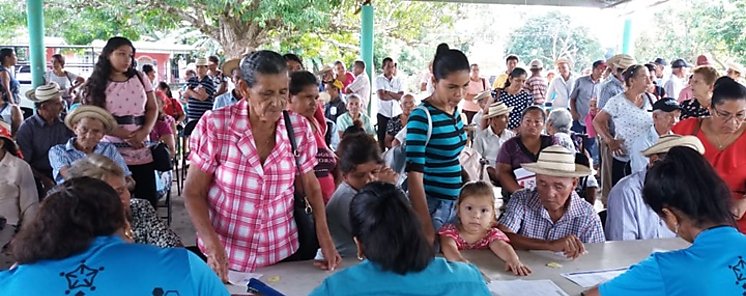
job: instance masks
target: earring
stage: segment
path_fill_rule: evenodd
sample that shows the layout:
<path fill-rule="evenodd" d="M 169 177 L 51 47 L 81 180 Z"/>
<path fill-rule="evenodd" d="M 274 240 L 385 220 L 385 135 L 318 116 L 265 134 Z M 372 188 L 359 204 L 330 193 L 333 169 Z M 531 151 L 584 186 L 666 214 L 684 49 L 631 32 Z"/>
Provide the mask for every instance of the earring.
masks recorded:
<path fill-rule="evenodd" d="M 674 228 L 675 231 L 674 231 L 677 236 L 679 235 L 679 225 L 678 222 L 675 226 L 675 230 Z"/>
<path fill-rule="evenodd" d="M 363 261 L 365 259 L 364 256 L 359 255 L 361 254 L 357 254 L 357 258 L 359 261 Z"/>

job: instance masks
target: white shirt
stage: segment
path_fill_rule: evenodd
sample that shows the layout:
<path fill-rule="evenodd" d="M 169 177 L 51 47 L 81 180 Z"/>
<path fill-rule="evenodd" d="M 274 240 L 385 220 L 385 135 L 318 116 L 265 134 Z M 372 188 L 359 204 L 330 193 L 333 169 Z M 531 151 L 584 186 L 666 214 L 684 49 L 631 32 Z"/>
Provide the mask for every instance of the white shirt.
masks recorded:
<path fill-rule="evenodd" d="M 634 152 L 632 145 L 636 139 L 647 135 L 653 125 L 652 113 L 647 111 L 652 107 L 648 98 L 643 99 L 643 107 L 639 108 L 626 98 L 625 93 L 620 93 L 610 99 L 602 110 L 609 114 L 614 124 L 616 134 L 616 138 L 624 140 L 623 147 L 627 154 L 613 157 L 619 161 L 626 162 L 630 160 L 629 155 Z"/>
<path fill-rule="evenodd" d="M 551 82 L 547 91 L 547 99 L 551 100 L 554 96 L 554 100 L 552 102 L 552 108 L 569 108 L 569 99 L 572 92 L 572 89 L 575 83 L 575 76 L 571 73 L 569 78 L 566 82 L 563 77 L 559 75 Z"/>
<path fill-rule="evenodd" d="M 647 170 L 647 166 L 649 162 L 647 157 L 644 156 L 641 152 L 646 149 L 650 147 L 656 143 L 660 137 L 654 125 L 653 125 L 646 134 L 642 135 L 634 140 L 631 146 L 630 157 L 631 172 L 633 173 Z"/>
<path fill-rule="evenodd" d="M 490 126 L 478 132 L 474 144 L 474 148 L 482 157 L 484 159 L 488 161 L 489 166 L 495 166 L 498 153 L 504 143 L 515 135 L 512 131 L 505 129 L 501 135 L 496 135 Z"/>
<path fill-rule="evenodd" d="M 667 81 L 664 87 L 666 96 L 671 97 L 678 98 L 678 96 L 681 92 L 686 86 L 688 82 L 686 78 L 680 78 L 674 75 L 671 75 L 670 80 Z"/>
<path fill-rule="evenodd" d="M 361 74 L 356 76 L 352 83 L 347 86 L 347 89 L 351 91 L 351 92 L 360 96 L 362 102 L 363 109 L 367 114 L 367 107 L 370 100 L 371 92 L 371 87 L 370 80 L 365 71 L 364 70 Z"/>
<path fill-rule="evenodd" d="M 383 74 L 378 76 L 376 80 L 376 92 L 379 90 L 384 90 L 396 93 L 398 93 L 402 91 L 401 81 L 397 76 L 393 76 L 391 80 L 387 79 Z M 398 101 L 394 100 L 384 101 L 378 99 L 379 103 L 378 108 L 378 113 L 389 118 L 391 118 L 397 115 L 401 112 Z"/>
<path fill-rule="evenodd" d="M 65 70 L 66 76 L 60 77 L 53 73 L 53 71 L 47 71 L 45 74 L 45 79 L 47 83 L 54 82 L 58 84 L 61 90 L 66 90 L 70 88 L 75 82 L 78 77 L 79 76 Z"/>

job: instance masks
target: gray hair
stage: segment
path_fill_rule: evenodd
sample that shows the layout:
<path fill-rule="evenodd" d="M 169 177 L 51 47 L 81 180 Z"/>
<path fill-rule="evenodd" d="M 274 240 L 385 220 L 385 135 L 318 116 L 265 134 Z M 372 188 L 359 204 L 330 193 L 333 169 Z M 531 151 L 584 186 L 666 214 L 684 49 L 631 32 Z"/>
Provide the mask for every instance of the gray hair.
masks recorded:
<path fill-rule="evenodd" d="M 131 177 L 127 177 L 122 167 L 111 159 L 102 155 L 96 154 L 91 154 L 86 157 L 73 162 L 67 171 L 66 181 L 67 180 L 79 177 L 88 177 L 104 181 L 108 177 L 120 177 L 124 178 L 128 188 L 133 191 L 135 183 Z"/>
<path fill-rule="evenodd" d="M 572 115 L 568 110 L 564 109 L 556 109 L 551 112 L 547 120 L 547 125 L 551 126 L 556 132 L 569 133 L 572 126 Z"/>

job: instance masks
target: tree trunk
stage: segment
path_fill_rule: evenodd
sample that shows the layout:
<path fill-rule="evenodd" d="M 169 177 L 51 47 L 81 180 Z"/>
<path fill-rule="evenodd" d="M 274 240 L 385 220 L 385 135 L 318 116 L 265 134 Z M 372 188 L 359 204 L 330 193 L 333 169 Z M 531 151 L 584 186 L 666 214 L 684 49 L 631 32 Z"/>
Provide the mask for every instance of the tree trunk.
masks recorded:
<path fill-rule="evenodd" d="M 266 29 L 253 22 L 249 23 L 240 22 L 234 18 L 228 17 L 221 17 L 217 34 L 210 34 L 215 32 L 202 32 L 216 38 L 223 48 L 226 59 L 236 58 L 240 57 L 249 51 L 254 50 L 266 42 L 267 37 L 267 33 Z"/>

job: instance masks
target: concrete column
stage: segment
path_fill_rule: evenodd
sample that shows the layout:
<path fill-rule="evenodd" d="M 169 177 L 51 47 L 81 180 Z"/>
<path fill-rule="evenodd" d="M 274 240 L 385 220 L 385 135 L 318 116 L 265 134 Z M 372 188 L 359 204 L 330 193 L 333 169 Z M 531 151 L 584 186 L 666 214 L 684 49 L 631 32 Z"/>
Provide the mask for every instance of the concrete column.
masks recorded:
<path fill-rule="evenodd" d="M 366 72 L 371 82 L 371 89 L 373 89 L 374 73 L 373 69 L 375 68 L 373 60 L 374 20 L 374 9 L 372 5 L 369 4 L 362 7 L 360 44 L 361 48 L 361 59 L 366 63 Z M 370 115 L 373 98 L 376 96 L 372 96 L 367 105 L 368 114 Z"/>
<path fill-rule="evenodd" d="M 44 79 L 44 74 L 46 70 L 44 36 L 43 0 L 27 0 L 28 29 L 29 33 L 29 55 L 31 64 L 32 86 L 36 87 L 42 84 Z"/>

